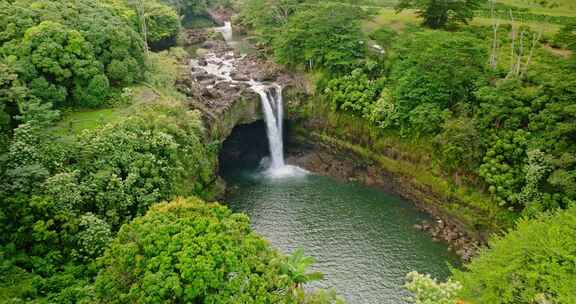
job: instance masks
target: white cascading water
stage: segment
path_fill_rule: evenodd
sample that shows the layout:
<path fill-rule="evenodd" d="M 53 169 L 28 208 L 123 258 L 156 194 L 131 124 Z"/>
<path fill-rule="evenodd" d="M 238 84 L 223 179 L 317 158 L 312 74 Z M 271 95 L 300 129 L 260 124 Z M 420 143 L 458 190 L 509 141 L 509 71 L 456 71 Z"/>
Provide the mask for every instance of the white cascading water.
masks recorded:
<path fill-rule="evenodd" d="M 229 44 L 232 42 L 233 34 L 231 22 L 227 22 L 229 21 L 225 22 L 224 26 L 215 28 L 215 31 L 221 33 L 223 36 L 225 41 Z"/>
<path fill-rule="evenodd" d="M 251 88 L 257 92 L 260 95 L 262 107 L 266 124 L 268 141 L 269 141 L 270 157 L 271 158 L 270 163 L 269 170 L 276 170 L 285 166 L 283 150 L 283 111 L 282 90 L 281 86 L 277 85 L 266 86 L 256 82 L 252 82 Z"/>
<path fill-rule="evenodd" d="M 192 66 L 198 70 L 203 70 L 208 74 L 216 76 L 216 83 L 207 87 L 212 87 L 219 82 L 238 83 L 246 83 L 250 85 L 250 88 L 260 95 L 263 113 L 266 125 L 266 130 L 269 143 L 270 155 L 270 163 L 265 173 L 270 177 L 276 178 L 294 176 L 301 176 L 307 174 L 307 171 L 298 167 L 285 164 L 283 146 L 283 106 L 282 87 L 277 84 L 266 84 L 254 80 L 246 81 L 234 80 L 231 76 L 236 61 L 232 52 L 228 52 L 223 56 L 219 56 L 214 53 L 206 54 L 206 64 L 201 66 L 197 60 L 192 60 Z M 232 47 L 235 43 L 233 36 L 232 27 L 230 22 L 225 22 L 225 26 L 214 29 L 222 34 L 227 44 Z"/>
<path fill-rule="evenodd" d="M 265 173 L 268 177 L 277 178 L 303 176 L 309 172 L 296 166 L 286 165 L 284 160 L 283 137 L 283 108 L 282 87 L 277 84 L 266 85 L 252 80 L 249 82 L 252 89 L 260 95 L 261 99 L 262 109 L 266 126 L 266 130 L 269 144 L 270 156 L 270 162 Z"/>

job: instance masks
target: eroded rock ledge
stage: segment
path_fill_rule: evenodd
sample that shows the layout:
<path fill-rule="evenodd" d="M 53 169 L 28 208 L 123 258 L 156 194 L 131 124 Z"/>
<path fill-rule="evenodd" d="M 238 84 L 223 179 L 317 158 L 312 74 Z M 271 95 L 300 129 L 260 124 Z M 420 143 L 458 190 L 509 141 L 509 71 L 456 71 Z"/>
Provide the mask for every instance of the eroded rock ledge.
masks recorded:
<path fill-rule="evenodd" d="M 189 98 L 190 106 L 202 112 L 213 139 L 222 141 L 229 136 L 235 126 L 254 122 L 262 119 L 260 96 L 250 87 L 249 81 L 277 83 L 283 86 L 292 86 L 293 78 L 283 71 L 281 67 L 255 54 L 249 55 L 241 55 L 234 49 L 228 46 L 226 42 L 220 39 L 219 33 L 215 33 L 211 30 L 187 30 L 184 35 L 185 43 L 198 48 L 185 65 L 184 72 L 178 80 L 176 87 Z M 216 73 L 210 73 L 206 71 L 207 66 L 210 71 Z"/>

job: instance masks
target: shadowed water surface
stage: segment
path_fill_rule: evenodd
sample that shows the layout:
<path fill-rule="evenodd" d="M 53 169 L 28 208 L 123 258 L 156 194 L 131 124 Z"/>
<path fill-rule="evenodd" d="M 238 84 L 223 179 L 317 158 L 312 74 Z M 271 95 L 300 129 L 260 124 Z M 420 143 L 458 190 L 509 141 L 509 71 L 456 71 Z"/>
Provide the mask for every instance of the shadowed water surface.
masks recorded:
<path fill-rule="evenodd" d="M 322 271 L 325 275 L 324 280 L 311 286 L 333 288 L 350 303 L 406 303 L 407 294 L 402 287 L 406 273 L 414 270 L 431 274 L 444 279 L 449 273 L 449 265 L 457 262 L 455 256 L 448 252 L 445 245 L 432 241 L 428 235 L 413 228 L 413 225 L 430 217 L 418 211 L 407 202 L 377 190 L 352 183 L 341 183 L 330 178 L 313 175 L 278 179 L 267 178 L 253 171 L 234 169 L 224 173 L 232 191 L 228 199 L 233 210 L 250 215 L 253 228 L 283 252 L 288 253 L 300 246 L 304 248 L 305 252 L 316 259 L 315 269 Z"/>

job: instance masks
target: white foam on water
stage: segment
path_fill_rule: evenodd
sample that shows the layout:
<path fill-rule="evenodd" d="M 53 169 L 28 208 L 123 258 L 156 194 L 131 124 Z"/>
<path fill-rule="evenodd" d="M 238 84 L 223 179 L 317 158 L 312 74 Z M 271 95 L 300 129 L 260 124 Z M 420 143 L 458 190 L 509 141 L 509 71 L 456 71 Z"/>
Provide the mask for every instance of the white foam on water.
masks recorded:
<path fill-rule="evenodd" d="M 262 172 L 264 177 L 272 179 L 279 179 L 299 177 L 303 177 L 309 175 L 309 171 L 296 166 L 290 165 L 285 165 L 280 167 L 274 168 L 269 168 Z"/>

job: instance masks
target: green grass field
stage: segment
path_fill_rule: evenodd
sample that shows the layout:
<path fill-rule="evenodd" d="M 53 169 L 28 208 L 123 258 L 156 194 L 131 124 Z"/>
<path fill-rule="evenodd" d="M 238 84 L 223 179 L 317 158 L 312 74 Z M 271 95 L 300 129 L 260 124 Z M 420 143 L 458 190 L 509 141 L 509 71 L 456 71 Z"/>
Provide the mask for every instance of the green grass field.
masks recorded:
<path fill-rule="evenodd" d="M 536 14 L 541 14 L 555 16 L 576 16 L 576 0 L 498 0 L 498 2 L 506 5 L 529 9 L 530 12 Z"/>
<path fill-rule="evenodd" d="M 364 31 L 368 33 L 382 26 L 389 26 L 396 30 L 402 30 L 408 23 L 417 24 L 421 21 L 413 10 L 407 10 L 397 13 L 393 8 L 382 8 L 378 14 L 371 20 L 364 23 L 363 26 Z M 530 21 L 521 23 L 530 27 L 536 31 L 543 30 L 544 35 L 553 35 L 560 29 L 560 25 L 543 22 Z M 477 17 L 472 20 L 471 24 L 476 25 L 491 25 L 493 21 L 489 18 Z M 510 24 L 510 20 L 502 20 L 500 25 Z M 515 24 L 520 25 L 521 22 L 516 21 Z"/>
<path fill-rule="evenodd" d="M 65 113 L 62 118 L 50 131 L 50 133 L 65 140 L 79 134 L 85 130 L 92 130 L 109 123 L 118 121 L 124 118 L 134 110 L 134 106 L 139 104 L 155 102 L 158 98 L 158 94 L 152 89 L 144 85 L 133 87 L 133 104 L 124 104 L 106 108 L 98 109 L 83 109 L 71 112 Z"/>
<path fill-rule="evenodd" d="M 120 108 L 107 108 L 103 109 L 88 109 L 76 111 L 70 113 L 64 114 L 63 118 L 58 123 L 52 130 L 52 134 L 64 138 L 78 134 L 85 130 L 91 130 L 108 123 L 113 122 L 124 116 L 126 109 Z"/>
<path fill-rule="evenodd" d="M 397 14 L 393 7 L 397 4 L 399 0 L 362 0 L 358 4 L 364 6 L 367 10 L 371 10 L 376 15 L 372 21 L 365 22 L 363 27 L 366 32 L 370 32 L 382 26 L 389 26 L 396 30 L 402 30 L 408 24 L 418 24 L 420 21 L 413 10 L 407 10 Z M 576 17 L 576 0 L 497 0 L 498 3 L 510 6 L 528 10 L 529 14 L 540 15 Z M 526 25 L 537 31 L 543 30 L 544 35 L 552 36 L 561 28 L 561 25 L 543 21 L 531 21 L 515 21 L 514 23 L 518 25 Z M 472 22 L 473 25 L 491 25 L 493 21 L 489 18 L 483 17 L 477 15 Z M 509 24 L 511 20 L 501 20 L 501 24 Z"/>
<path fill-rule="evenodd" d="M 392 8 L 381 8 L 374 18 L 371 20 L 364 22 L 363 27 L 364 31 L 368 33 L 382 26 L 388 26 L 400 32 L 407 24 L 419 24 L 420 20 L 414 10 L 406 10 L 398 13 Z M 555 34 L 561 27 L 560 25 L 550 23 L 534 21 L 530 21 L 522 22 L 516 21 L 515 24 L 520 25 L 525 25 L 530 27 L 536 31 L 543 30 L 544 35 L 551 36 Z M 490 18 L 480 17 L 475 17 L 471 23 L 473 25 L 484 25 L 488 26 L 492 24 L 492 20 Z M 501 25 L 510 24 L 511 20 L 501 20 Z"/>

